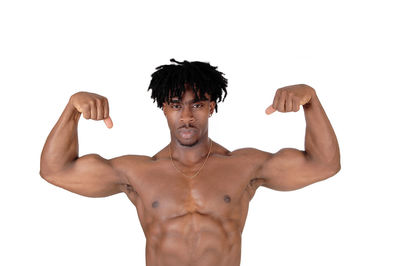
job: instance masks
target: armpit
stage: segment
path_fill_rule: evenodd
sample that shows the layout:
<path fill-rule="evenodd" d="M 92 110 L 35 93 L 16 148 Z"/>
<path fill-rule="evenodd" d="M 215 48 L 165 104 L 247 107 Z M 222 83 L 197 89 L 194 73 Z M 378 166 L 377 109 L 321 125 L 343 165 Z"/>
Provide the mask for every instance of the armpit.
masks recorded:
<path fill-rule="evenodd" d="M 138 192 L 134 189 L 134 187 L 129 184 L 121 184 L 120 187 L 121 191 L 125 193 L 133 204 L 136 206 L 137 201 L 139 197 L 139 196 Z"/>
<path fill-rule="evenodd" d="M 262 185 L 265 181 L 265 179 L 261 178 L 253 178 L 249 183 L 246 188 L 246 190 L 249 196 L 249 200 L 251 200 L 253 198 L 256 191 L 258 187 Z"/>
<path fill-rule="evenodd" d="M 120 187 L 121 191 L 127 194 L 137 193 L 134 189 L 130 184 L 121 184 Z"/>

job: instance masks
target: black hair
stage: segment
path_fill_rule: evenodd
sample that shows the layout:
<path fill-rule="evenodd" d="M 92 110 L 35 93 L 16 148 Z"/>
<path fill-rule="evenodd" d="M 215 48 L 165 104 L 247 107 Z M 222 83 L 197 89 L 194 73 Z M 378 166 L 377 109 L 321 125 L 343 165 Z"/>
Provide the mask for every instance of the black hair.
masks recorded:
<path fill-rule="evenodd" d="M 210 94 L 210 101 L 216 101 L 215 110 L 217 113 L 217 102 L 224 101 L 227 94 L 227 79 L 223 77 L 224 73 L 218 71 L 216 66 L 212 66 L 208 63 L 196 61 L 189 62 L 187 61 L 179 62 L 174 59 L 170 59 L 170 61 L 177 64 L 162 65 L 157 67 L 155 72 L 151 76 L 152 78 L 148 90 L 152 90 L 151 96 L 153 102 L 157 101 L 157 106 L 161 108 L 164 102 L 170 103 L 173 97 L 178 97 L 180 100 L 185 90 L 185 84 L 188 84 L 192 88 L 196 98 L 195 101 L 206 100 L 205 93 Z M 224 96 L 222 97 L 223 92 Z"/>

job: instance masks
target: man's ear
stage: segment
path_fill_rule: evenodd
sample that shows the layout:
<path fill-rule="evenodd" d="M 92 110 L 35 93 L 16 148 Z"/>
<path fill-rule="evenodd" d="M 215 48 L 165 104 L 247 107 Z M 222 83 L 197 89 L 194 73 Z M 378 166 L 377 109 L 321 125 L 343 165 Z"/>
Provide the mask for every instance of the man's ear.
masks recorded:
<path fill-rule="evenodd" d="M 165 111 L 166 107 L 166 103 L 163 103 L 162 109 L 165 116 L 166 116 L 166 109 Z"/>
<path fill-rule="evenodd" d="M 214 112 L 216 103 L 214 102 L 216 101 L 211 101 L 209 106 L 210 106 L 209 112 L 209 116 L 211 116 Z"/>

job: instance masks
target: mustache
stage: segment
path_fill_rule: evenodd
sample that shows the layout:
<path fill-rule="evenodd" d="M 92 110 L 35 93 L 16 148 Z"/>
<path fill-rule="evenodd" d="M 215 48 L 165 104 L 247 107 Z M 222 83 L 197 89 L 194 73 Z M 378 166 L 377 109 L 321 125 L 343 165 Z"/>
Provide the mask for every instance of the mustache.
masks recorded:
<path fill-rule="evenodd" d="M 187 124 L 180 126 L 179 129 L 183 128 L 187 128 L 185 129 L 190 128 L 196 128 L 194 125 L 190 124 Z"/>

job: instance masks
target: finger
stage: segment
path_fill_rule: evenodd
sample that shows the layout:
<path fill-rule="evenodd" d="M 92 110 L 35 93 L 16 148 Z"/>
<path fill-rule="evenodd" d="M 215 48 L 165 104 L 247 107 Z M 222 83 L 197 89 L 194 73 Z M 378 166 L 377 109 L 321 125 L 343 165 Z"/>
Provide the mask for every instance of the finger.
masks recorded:
<path fill-rule="evenodd" d="M 90 119 L 91 114 L 90 112 L 90 108 L 89 104 L 84 104 L 81 108 L 83 116 L 86 119 Z"/>
<path fill-rule="evenodd" d="M 97 118 L 97 110 L 96 105 L 94 101 L 91 101 L 89 102 L 90 106 L 90 111 L 91 115 L 90 118 L 94 120 L 98 119 Z"/>
<path fill-rule="evenodd" d="M 300 102 L 297 98 L 293 98 L 293 111 L 298 112 L 300 109 Z"/>
<path fill-rule="evenodd" d="M 110 129 L 113 127 L 113 123 L 111 119 L 112 118 L 108 116 L 108 117 L 104 119 L 104 121 L 107 127 Z"/>
<path fill-rule="evenodd" d="M 274 98 L 273 103 L 272 105 L 275 110 L 277 109 L 279 100 L 281 93 L 280 89 L 279 91 L 278 89 L 277 91 Z"/>
<path fill-rule="evenodd" d="M 109 115 L 109 109 L 108 100 L 106 99 L 105 98 L 103 102 L 104 110 L 104 118 L 107 118 Z"/>
<path fill-rule="evenodd" d="M 97 119 L 95 120 L 100 120 L 104 119 L 104 110 L 102 102 L 100 99 L 98 99 L 96 100 L 97 114 Z"/>
<path fill-rule="evenodd" d="M 281 95 L 280 96 L 279 101 L 277 105 L 277 110 L 281 112 L 285 112 L 286 95 L 286 91 L 282 91 Z"/>
<path fill-rule="evenodd" d="M 286 101 L 285 108 L 286 112 L 291 112 L 293 109 L 293 97 L 291 93 L 289 93 Z"/>
<path fill-rule="evenodd" d="M 276 111 L 276 109 L 271 105 L 265 110 L 267 111 L 265 111 L 267 115 L 269 115 Z"/>

